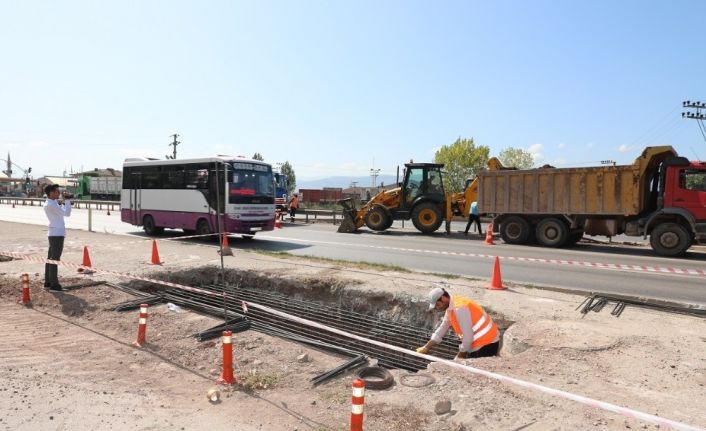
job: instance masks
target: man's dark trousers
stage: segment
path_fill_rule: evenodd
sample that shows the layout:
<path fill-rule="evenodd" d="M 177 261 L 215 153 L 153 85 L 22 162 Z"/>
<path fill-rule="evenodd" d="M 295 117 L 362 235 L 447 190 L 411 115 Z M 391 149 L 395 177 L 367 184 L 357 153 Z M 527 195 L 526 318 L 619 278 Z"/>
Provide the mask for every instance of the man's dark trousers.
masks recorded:
<path fill-rule="evenodd" d="M 60 260 L 63 250 L 64 240 L 64 236 L 48 236 L 49 241 L 48 260 Z M 45 287 L 56 287 L 60 285 L 58 279 L 58 265 L 46 263 L 45 266 Z"/>

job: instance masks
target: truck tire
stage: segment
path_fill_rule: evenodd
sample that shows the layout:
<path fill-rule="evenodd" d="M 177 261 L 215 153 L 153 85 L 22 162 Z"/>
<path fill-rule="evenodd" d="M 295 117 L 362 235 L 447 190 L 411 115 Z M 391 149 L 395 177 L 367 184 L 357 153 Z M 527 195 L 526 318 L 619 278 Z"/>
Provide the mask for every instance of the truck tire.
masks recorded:
<path fill-rule="evenodd" d="M 505 243 L 512 244 L 524 244 L 529 241 L 531 234 L 531 226 L 527 220 L 519 216 L 509 216 L 500 223 L 500 231 L 501 237 Z"/>
<path fill-rule="evenodd" d="M 387 229 L 390 225 L 391 217 L 388 212 L 384 207 L 378 206 L 374 206 L 367 212 L 364 218 L 365 223 L 368 228 L 375 231 L 383 231 Z"/>
<path fill-rule="evenodd" d="M 565 246 L 569 246 L 568 247 L 576 245 L 583 237 L 584 236 L 584 232 L 583 231 L 579 231 L 579 232 L 570 233 L 566 242 Z"/>
<path fill-rule="evenodd" d="M 164 232 L 164 227 L 157 227 L 153 218 L 151 215 L 145 215 L 142 222 L 145 233 L 150 236 L 158 235 Z"/>
<path fill-rule="evenodd" d="M 558 218 L 550 217 L 551 218 L 546 218 L 540 221 L 536 228 L 536 239 L 540 245 L 550 247 L 561 247 L 565 245 L 569 237 L 569 233 L 568 226 Z"/>
<path fill-rule="evenodd" d="M 425 234 L 430 234 L 439 229 L 443 221 L 442 213 L 437 204 L 429 202 L 423 202 L 414 208 L 411 215 L 412 221 L 416 229 Z"/>
<path fill-rule="evenodd" d="M 658 254 L 662 256 L 679 256 L 684 254 L 691 245 L 692 241 L 691 236 L 687 229 L 681 225 L 676 223 L 662 223 L 654 228 L 650 236 L 650 243 L 653 250 Z"/>

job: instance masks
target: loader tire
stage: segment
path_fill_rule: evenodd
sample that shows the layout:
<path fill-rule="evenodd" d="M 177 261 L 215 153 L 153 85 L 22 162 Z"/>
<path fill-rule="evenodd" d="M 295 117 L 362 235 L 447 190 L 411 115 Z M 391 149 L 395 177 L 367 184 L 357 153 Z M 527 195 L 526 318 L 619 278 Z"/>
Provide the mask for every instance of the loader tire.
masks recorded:
<path fill-rule="evenodd" d="M 413 209 L 411 217 L 414 225 L 416 229 L 425 234 L 430 234 L 438 230 L 443 221 L 442 213 L 438 205 L 430 202 L 425 202 L 418 205 Z"/>
<path fill-rule="evenodd" d="M 366 213 L 364 221 L 367 227 L 372 230 L 377 231 L 383 231 L 387 229 L 391 224 L 392 219 L 390 213 L 383 207 L 379 206 L 375 206 Z"/>

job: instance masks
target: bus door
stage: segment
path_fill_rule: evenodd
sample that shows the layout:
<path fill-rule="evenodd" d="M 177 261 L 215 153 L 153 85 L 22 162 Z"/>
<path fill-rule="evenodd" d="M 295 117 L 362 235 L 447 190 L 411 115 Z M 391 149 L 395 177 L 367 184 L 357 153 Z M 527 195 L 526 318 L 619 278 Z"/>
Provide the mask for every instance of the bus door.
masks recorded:
<path fill-rule="evenodd" d="M 208 173 L 208 184 L 209 208 L 210 222 L 215 232 L 220 232 L 224 231 L 225 219 L 226 215 L 225 210 L 228 194 L 228 186 L 226 180 L 225 164 L 217 163 L 210 163 Z"/>
<path fill-rule="evenodd" d="M 141 202 L 142 192 L 142 177 L 141 172 L 135 172 L 131 174 L 131 186 L 129 190 L 130 219 L 130 223 L 137 226 L 142 225 L 142 206 Z"/>

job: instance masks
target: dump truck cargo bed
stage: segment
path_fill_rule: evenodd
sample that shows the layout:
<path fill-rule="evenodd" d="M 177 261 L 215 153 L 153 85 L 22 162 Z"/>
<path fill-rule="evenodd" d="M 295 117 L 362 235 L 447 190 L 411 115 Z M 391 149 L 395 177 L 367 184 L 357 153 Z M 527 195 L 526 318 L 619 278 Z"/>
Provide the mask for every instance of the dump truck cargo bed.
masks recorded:
<path fill-rule="evenodd" d="M 677 154 L 671 147 L 653 147 L 648 149 L 630 165 L 610 166 L 582 168 L 542 168 L 526 170 L 490 170 L 479 173 L 478 201 L 479 212 L 490 214 L 578 214 L 600 216 L 631 216 L 641 213 L 649 201 L 649 185 L 657 171 L 654 167 L 666 157 Z"/>

